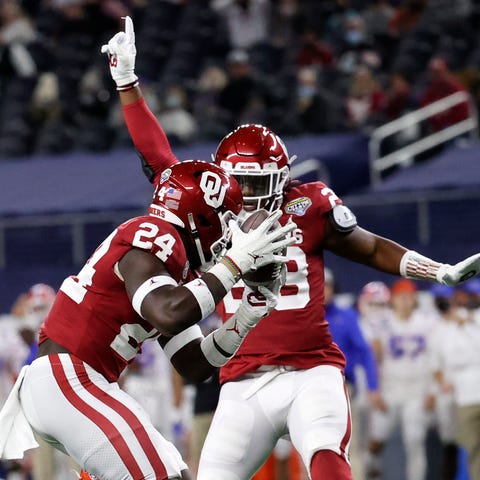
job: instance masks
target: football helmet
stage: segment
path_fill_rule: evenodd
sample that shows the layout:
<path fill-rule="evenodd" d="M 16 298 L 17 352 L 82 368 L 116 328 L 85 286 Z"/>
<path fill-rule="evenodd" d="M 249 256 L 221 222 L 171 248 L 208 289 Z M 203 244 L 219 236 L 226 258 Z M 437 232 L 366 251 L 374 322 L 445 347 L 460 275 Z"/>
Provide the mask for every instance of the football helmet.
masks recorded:
<path fill-rule="evenodd" d="M 391 295 L 390 290 L 385 283 L 378 281 L 374 281 L 366 284 L 362 289 L 358 298 L 375 304 L 387 304 L 390 300 Z"/>
<path fill-rule="evenodd" d="M 240 126 L 231 132 L 222 139 L 213 158 L 214 162 L 233 175 L 240 185 L 243 194 L 244 206 L 245 210 L 256 210 L 262 207 L 271 212 L 280 206 L 283 198 L 283 189 L 289 176 L 290 164 L 296 157 L 289 158 L 287 150 L 283 142 L 273 131 L 262 125 L 248 124 Z"/>
<path fill-rule="evenodd" d="M 205 267 L 212 258 L 220 256 L 228 241 L 228 219 L 239 214 L 242 209 L 242 196 L 240 188 L 235 179 L 217 165 L 205 161 L 195 160 L 188 160 L 173 165 L 162 172 L 156 185 L 152 203 L 149 209 L 149 214 L 160 218 L 181 228 L 186 234 L 187 246 L 186 244 L 187 256 L 192 250 L 198 254 L 198 259 L 189 258 L 192 268 Z"/>
<path fill-rule="evenodd" d="M 366 284 L 361 291 L 358 298 L 358 309 L 361 314 L 367 316 L 375 316 L 381 314 L 386 309 L 387 309 L 391 298 L 391 294 L 390 290 L 386 284 L 380 281 L 374 281 Z"/>
<path fill-rule="evenodd" d="M 56 294 L 54 289 L 49 285 L 42 283 L 38 283 L 31 286 L 27 293 L 26 298 L 26 308 L 28 312 L 33 312 L 37 311 L 46 312 L 50 309 L 55 299 Z"/>

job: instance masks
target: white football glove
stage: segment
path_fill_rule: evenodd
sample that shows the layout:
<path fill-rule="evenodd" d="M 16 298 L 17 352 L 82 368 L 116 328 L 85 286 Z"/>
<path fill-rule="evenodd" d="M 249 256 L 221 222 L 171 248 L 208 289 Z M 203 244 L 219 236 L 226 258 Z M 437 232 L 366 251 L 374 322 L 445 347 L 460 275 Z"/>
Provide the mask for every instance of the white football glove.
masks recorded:
<path fill-rule="evenodd" d="M 256 228 L 247 232 L 243 232 L 236 220 L 230 220 L 229 225 L 232 235 L 231 239 L 232 245 L 225 255 L 234 263 L 241 273 L 257 269 L 264 265 L 272 263 L 286 263 L 287 259 L 282 255 L 275 254 L 284 248 L 295 243 L 295 237 L 291 233 L 297 226 L 293 221 L 289 221 L 286 225 L 277 228 L 273 228 L 275 224 L 282 214 L 281 210 L 277 210 L 272 213 Z"/>
<path fill-rule="evenodd" d="M 471 278 L 480 272 L 480 254 L 475 254 L 460 262 L 454 265 L 444 264 L 440 267 L 437 273 L 437 281 L 440 283 L 451 286 L 457 285 Z"/>
<path fill-rule="evenodd" d="M 248 332 L 258 324 L 260 320 L 269 314 L 277 306 L 280 287 L 280 282 L 271 290 L 261 285 L 256 292 L 246 285 L 242 298 L 242 302 L 234 315 L 219 328 L 203 339 L 200 345 L 202 351 L 205 357 L 210 364 L 216 367 L 220 367 L 226 364 L 231 357 L 235 354 Z"/>
<path fill-rule="evenodd" d="M 241 328 L 241 334 L 244 330 L 244 335 L 254 327 L 255 327 L 260 320 L 266 316 L 276 307 L 281 286 L 280 282 L 272 283 L 271 290 L 265 286 L 258 286 L 257 290 L 253 290 L 249 286 L 245 286 L 242 298 L 242 301 L 235 315 L 238 319 L 237 322 Z"/>
<path fill-rule="evenodd" d="M 135 42 L 135 36 L 132 18 L 126 15 L 125 20 L 125 32 L 119 32 L 113 36 L 107 44 L 101 47 L 101 52 L 108 54 L 111 75 L 118 88 L 120 88 L 134 84 L 138 79 L 134 72 L 135 66 L 136 51 Z"/>

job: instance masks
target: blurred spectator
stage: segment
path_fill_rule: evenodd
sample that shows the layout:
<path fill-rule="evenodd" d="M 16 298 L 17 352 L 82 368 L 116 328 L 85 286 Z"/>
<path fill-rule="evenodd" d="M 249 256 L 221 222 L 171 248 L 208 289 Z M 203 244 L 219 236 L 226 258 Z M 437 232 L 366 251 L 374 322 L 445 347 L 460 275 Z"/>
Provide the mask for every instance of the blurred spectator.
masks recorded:
<path fill-rule="evenodd" d="M 37 36 L 35 28 L 30 19 L 22 9 L 20 3 L 15 0 L 3 0 L 0 4 L 0 49 L 1 56 L 0 71 L 7 72 L 11 68 L 14 73 L 20 77 L 31 77 L 36 74 L 37 68 L 35 62 L 25 46 L 35 40 Z"/>
<path fill-rule="evenodd" d="M 18 296 L 9 312 L 0 315 L 0 408 L 3 406 L 23 364 L 29 353 L 29 349 L 19 334 L 18 330 L 25 311 L 26 292 Z M 20 463 L 8 461 L 10 462 L 0 462 L 0 472 L 5 473 L 5 479 L 9 470 L 17 470 L 21 469 Z M 21 480 L 24 478 L 20 473 L 16 472 Z"/>
<path fill-rule="evenodd" d="M 420 101 L 422 107 L 430 104 L 443 98 L 458 92 L 465 92 L 466 88 L 456 77 L 453 72 L 449 69 L 444 59 L 436 57 L 431 60 L 428 67 L 429 71 L 430 80 L 422 94 Z M 468 103 L 462 103 L 447 110 L 437 114 L 429 118 L 429 123 L 430 129 L 434 132 L 441 130 L 449 126 L 466 119 L 469 116 Z"/>
<path fill-rule="evenodd" d="M 25 298 L 25 308 L 19 332 L 25 342 L 30 347 L 30 352 L 24 363 L 29 364 L 33 361 L 36 356 L 38 348 L 37 340 L 40 327 L 51 308 L 55 298 L 55 290 L 49 285 L 42 283 L 37 283 L 30 287 Z"/>
<path fill-rule="evenodd" d="M 263 123 L 263 119 L 265 112 L 265 93 L 262 85 L 252 72 L 248 53 L 244 50 L 232 50 L 227 57 L 227 65 L 228 81 L 224 88 L 220 91 L 218 99 L 218 105 L 225 113 L 229 115 L 229 130 L 238 124 L 249 123 Z"/>
<path fill-rule="evenodd" d="M 383 107 L 383 111 L 385 115 L 385 120 L 389 121 L 393 120 L 414 109 L 417 107 L 410 82 L 401 72 L 395 72 L 388 78 L 388 85 L 385 91 L 385 97 Z"/>
<path fill-rule="evenodd" d="M 0 405 L 3 405 L 13 385 L 15 380 L 29 353 L 29 349 L 19 334 L 20 324 L 25 313 L 26 293 L 20 295 L 14 303 L 10 312 L 0 315 Z"/>
<path fill-rule="evenodd" d="M 377 69 L 381 67 L 381 57 L 369 38 L 363 18 L 358 12 L 353 12 L 344 16 L 344 22 L 341 30 L 343 35 L 336 44 L 337 67 L 342 73 L 352 74 L 360 64 L 368 65 L 370 68 Z"/>
<path fill-rule="evenodd" d="M 269 38 L 269 22 L 271 7 L 270 0 L 212 0 L 212 8 L 217 11 L 223 20 L 229 34 L 230 46 L 233 49 L 247 49 L 259 43 L 267 42 Z"/>
<path fill-rule="evenodd" d="M 476 92 L 480 83 L 475 67 L 475 43 L 452 23 L 440 23 L 441 16 L 429 15 L 436 9 L 462 10 L 467 27 L 475 24 L 475 9 L 465 8 L 466 0 L 452 6 L 445 0 L 428 2 L 428 23 L 419 23 L 425 9 L 426 0 L 394 0 L 307 2 L 291 0 L 211 0 L 209 5 L 198 8 L 209 10 L 201 36 L 214 35 L 218 45 L 201 49 L 198 65 L 221 64 L 228 49 L 245 52 L 251 58 L 245 62 L 228 62 L 229 82 L 226 96 L 221 94 L 221 74 L 211 81 L 211 86 L 188 88 L 188 107 L 181 109 L 167 107 L 167 116 L 176 124 L 175 117 L 180 116 L 182 125 L 190 124 L 186 131 L 180 128 L 177 139 L 180 143 L 215 138 L 242 121 L 266 122 L 287 133 L 320 132 L 362 128 L 362 120 L 340 121 L 349 81 L 360 65 L 367 65 L 381 81 L 389 79 L 382 116 L 373 115 L 373 123 L 394 119 L 416 104 L 411 92 L 422 88 L 424 75 L 421 53 L 428 59 L 433 51 L 444 52 L 447 59 L 459 50 L 458 43 L 465 43 L 464 77 L 470 89 Z M 175 29 L 156 31 L 149 22 L 143 22 L 149 2 L 142 0 L 52 0 L 48 2 L 29 0 L 6 0 L 0 3 L 0 85 L 8 123 L 2 118 L 0 154 L 5 157 L 23 155 L 34 149 L 36 153 L 60 153 L 75 149 L 99 151 L 128 144 L 124 130 L 115 128 L 115 108 L 107 99 L 113 92 L 85 80 L 97 73 L 98 46 L 110 29 L 117 28 L 122 16 L 130 13 L 135 15 L 138 38 L 158 46 L 152 68 L 161 85 L 168 73 L 163 64 L 168 52 L 185 39 Z M 175 0 L 151 11 L 163 22 L 195 9 L 192 2 Z M 298 74 L 300 85 L 308 74 L 297 71 L 306 66 L 317 66 L 317 93 L 313 96 L 308 87 L 293 88 Z M 309 99 L 299 101 L 301 119 L 287 119 L 294 102 L 309 95 Z M 249 70 L 247 77 L 233 81 L 232 68 Z M 438 114 L 430 125 L 433 132 L 445 123 Z M 219 69 L 207 67 L 205 71 L 206 85 Z M 15 85 L 13 96 L 7 86 L 21 75 L 24 83 Z M 361 112 L 365 102 L 354 99 L 352 108 Z M 447 80 L 446 94 L 458 91 L 458 80 L 455 87 Z M 168 101 L 176 102 L 185 95 L 174 93 Z M 416 72 L 409 81 L 398 72 Z M 451 109 L 447 116 L 460 112 L 464 105 Z M 438 34 L 443 28 L 447 35 L 438 43 Z M 193 133 L 191 112 L 198 127 Z M 437 92 L 431 101 L 438 97 L 439 86 L 430 87 Z M 204 83 L 192 73 L 192 80 Z M 413 138 L 409 134 L 399 145 Z"/>
<path fill-rule="evenodd" d="M 464 294 L 464 299 L 463 306 L 474 314 L 476 317 L 480 315 L 480 279 L 474 278 L 465 283 L 459 288 Z"/>
<path fill-rule="evenodd" d="M 163 108 L 158 115 L 158 119 L 168 137 L 171 142 L 184 144 L 193 141 L 197 133 L 197 124 L 196 120 L 193 116 L 187 109 L 187 95 L 182 87 L 174 85 L 166 89 L 163 101 Z"/>
<path fill-rule="evenodd" d="M 374 0 L 371 5 L 366 8 L 362 15 L 364 20 L 367 35 L 372 38 L 388 34 L 389 26 L 390 21 L 394 13 L 394 9 L 393 8 L 388 0 Z"/>
<path fill-rule="evenodd" d="M 377 359 L 380 370 L 380 390 L 383 397 L 385 408 L 373 410 L 371 418 L 370 451 L 367 468 L 370 479 L 378 478 L 381 474 L 380 454 L 397 424 L 401 426 L 402 438 L 406 456 L 405 476 L 407 480 L 425 480 L 427 467 L 426 446 L 426 435 L 431 419 L 431 415 L 434 405 L 432 390 L 431 372 L 427 361 L 430 349 L 429 339 L 435 324 L 435 317 L 427 315 L 417 307 L 417 287 L 411 280 L 401 279 L 395 282 L 391 289 L 391 301 L 392 309 L 382 330 L 377 331 L 378 337 L 372 339 L 376 344 Z"/>
<path fill-rule="evenodd" d="M 25 44 L 34 41 L 37 35 L 34 27 L 30 19 L 22 9 L 20 1 L 15 0 L 2 0 L 0 7 L 0 20 L 1 24 L 0 29 L 0 44 L 5 45 L 16 43 L 21 43 Z"/>
<path fill-rule="evenodd" d="M 297 39 L 296 31 L 296 26 L 301 16 L 301 9 L 299 4 L 299 0 L 279 0 L 272 10 L 270 33 L 270 41 L 273 45 L 281 47 L 290 47 Z"/>
<path fill-rule="evenodd" d="M 359 15 L 359 12 L 350 6 L 350 0 L 334 0 L 330 13 L 325 22 L 325 37 L 331 45 L 338 45 L 343 39 L 345 34 L 344 27 L 346 20 L 350 17 L 354 17 Z"/>
<path fill-rule="evenodd" d="M 452 392 L 456 409 L 457 431 L 458 444 L 465 448 L 468 454 L 469 476 L 470 480 L 480 480 L 480 358 L 478 354 L 480 347 L 480 321 L 478 308 L 470 308 L 474 305 L 469 301 L 465 307 L 461 304 L 452 317 L 450 322 L 444 326 L 445 333 L 437 338 L 435 354 L 433 362 L 435 378 L 441 390 L 446 393 Z M 479 298 L 474 302 L 479 304 L 480 294 L 480 289 L 476 292 L 467 292 L 467 299 L 472 294 Z M 454 301 L 459 298 L 455 294 Z"/>
<path fill-rule="evenodd" d="M 361 328 L 369 342 L 373 344 L 373 347 L 377 357 L 381 357 L 381 343 L 375 343 L 376 339 L 379 341 L 383 330 L 386 328 L 387 322 L 390 315 L 390 302 L 391 296 L 389 288 L 383 282 L 373 281 L 363 286 L 357 301 L 357 308 L 359 312 Z"/>
<path fill-rule="evenodd" d="M 395 10 L 391 18 L 389 25 L 389 31 L 392 35 L 400 37 L 403 36 L 412 30 L 414 26 L 416 26 L 420 19 L 426 7 L 428 0 L 404 0 Z"/>
<path fill-rule="evenodd" d="M 319 133 L 332 130 L 340 125 L 338 109 L 335 108 L 334 97 L 320 88 L 318 80 L 318 70 L 314 67 L 303 67 L 297 71 L 297 83 L 294 98 L 294 112 L 296 115 L 292 117 L 293 122 L 292 131 L 299 133 Z"/>
<path fill-rule="evenodd" d="M 227 76 L 225 71 L 217 65 L 210 65 L 205 68 L 201 74 L 196 86 L 196 89 L 193 101 L 193 109 L 195 118 L 198 122 L 199 136 L 205 139 L 216 139 L 223 136 L 228 129 L 227 124 L 227 120 L 222 117 L 222 113 L 219 108 L 219 95 L 221 91 L 227 84 Z"/>
<path fill-rule="evenodd" d="M 345 103 L 347 123 L 350 128 L 357 129 L 369 126 L 375 121 L 375 114 L 381 111 L 384 105 L 385 96 L 379 83 L 370 69 L 366 66 L 360 64 L 357 68 L 351 80 L 350 88 Z"/>
<path fill-rule="evenodd" d="M 467 67 L 457 73 L 458 79 L 472 95 L 474 104 L 477 111 L 480 107 L 480 65 L 468 65 Z"/>
<path fill-rule="evenodd" d="M 351 13 L 345 16 L 343 24 L 343 45 L 339 48 L 343 51 L 354 48 L 354 49 L 365 44 L 367 40 L 367 32 L 365 22 L 361 15 L 355 12 L 356 13 Z"/>
<path fill-rule="evenodd" d="M 322 40 L 314 29 L 310 27 L 307 27 L 301 36 L 301 44 L 296 56 L 295 61 L 296 65 L 300 67 L 315 65 L 324 66 L 322 65 L 331 66 L 334 62 L 334 57 L 332 49 L 327 43 Z"/>
<path fill-rule="evenodd" d="M 372 281 L 363 286 L 357 299 L 356 304 L 359 314 L 360 327 L 375 354 L 376 359 L 382 359 L 382 344 L 380 340 L 382 333 L 387 327 L 388 319 L 391 314 L 390 309 L 390 291 L 385 283 L 377 281 Z M 365 479 L 367 471 L 372 465 L 367 465 L 369 444 L 369 436 L 371 429 L 371 418 L 373 410 L 386 411 L 386 406 L 382 396 L 378 400 L 378 404 L 368 400 L 368 391 L 366 378 L 360 378 L 362 371 L 358 372 L 359 384 L 356 406 L 356 417 L 351 417 L 361 434 L 357 436 L 357 445 L 359 464 L 357 468 L 359 480 Z"/>
<path fill-rule="evenodd" d="M 381 111 L 377 118 L 377 123 L 384 123 L 389 122 L 419 107 L 413 94 L 411 84 L 402 73 L 393 73 L 388 80 L 388 85 L 385 91 L 385 97 Z M 410 126 L 388 136 L 382 144 L 381 148 L 381 152 L 385 155 L 401 148 L 419 139 L 421 134 L 421 129 L 419 124 L 412 123 Z"/>
<path fill-rule="evenodd" d="M 39 76 L 37 85 L 32 96 L 32 114 L 36 119 L 38 121 L 44 121 L 57 117 L 61 109 L 59 102 L 59 95 L 58 78 L 53 72 L 47 72 Z"/>
<path fill-rule="evenodd" d="M 458 448 L 456 440 L 455 409 L 453 394 L 449 389 L 442 388 L 439 386 L 436 390 L 435 413 L 437 428 L 442 445 L 442 462 L 441 466 L 442 480 L 455 480 L 458 463 Z M 441 356 L 442 346 L 446 339 L 450 339 L 450 333 L 452 326 L 457 322 L 456 318 L 459 314 L 463 318 L 463 309 L 459 309 L 453 302 L 454 288 L 444 285 L 436 284 L 430 290 L 433 299 L 434 307 L 439 317 L 439 321 L 432 338 L 432 346 L 431 355 L 434 373 L 438 368 L 438 357 Z M 449 382 L 445 375 L 444 380 Z"/>

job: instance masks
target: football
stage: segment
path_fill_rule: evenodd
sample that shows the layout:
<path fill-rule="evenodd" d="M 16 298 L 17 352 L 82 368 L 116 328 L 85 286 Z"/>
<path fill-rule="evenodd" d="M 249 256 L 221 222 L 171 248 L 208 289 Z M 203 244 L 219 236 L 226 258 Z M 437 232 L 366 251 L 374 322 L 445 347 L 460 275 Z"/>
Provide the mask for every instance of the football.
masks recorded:
<path fill-rule="evenodd" d="M 281 264 L 275 263 L 274 263 L 263 266 L 256 270 L 247 272 L 242 276 L 244 283 L 254 289 L 260 285 L 264 285 L 268 284 L 280 275 L 281 268 Z M 247 217 L 240 227 L 242 231 L 247 232 L 256 228 L 270 215 L 265 209 L 259 209 Z M 280 226 L 279 222 L 277 222 L 276 227 Z M 286 248 L 282 253 L 286 254 Z"/>

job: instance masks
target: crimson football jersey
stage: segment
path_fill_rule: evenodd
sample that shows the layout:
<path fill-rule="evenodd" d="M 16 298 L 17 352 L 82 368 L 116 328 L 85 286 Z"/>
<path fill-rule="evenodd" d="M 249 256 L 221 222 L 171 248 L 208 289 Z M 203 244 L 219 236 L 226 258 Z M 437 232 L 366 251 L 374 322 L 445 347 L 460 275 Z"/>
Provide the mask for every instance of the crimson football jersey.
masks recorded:
<path fill-rule="evenodd" d="M 184 247 L 178 232 L 173 225 L 153 216 L 142 216 L 128 220 L 113 231 L 95 251 L 78 274 L 65 279 L 60 288 L 53 306 L 41 329 L 40 336 L 40 343 L 49 338 L 65 348 L 102 374 L 110 381 L 116 381 L 123 370 L 139 352 L 144 341 L 157 339 L 159 332 L 137 314 L 131 304 L 117 266 L 120 259 L 133 247 L 152 253 L 163 262 L 172 278 L 180 284 L 193 279 Z"/>
<path fill-rule="evenodd" d="M 332 340 L 324 314 L 324 265 L 322 245 L 325 233 L 325 225 L 328 220 L 328 212 L 341 201 L 329 187 L 319 181 L 293 187 L 286 195 L 282 205 L 283 215 L 279 220 L 283 226 L 291 216 L 299 228 L 295 232 L 298 241 L 293 245 L 288 247 L 287 254 L 288 259 L 286 281 L 282 288 L 276 308 L 247 335 L 235 356 L 221 369 L 221 383 L 232 380 L 263 365 L 288 365 L 303 369 L 323 364 L 335 365 L 343 369 L 345 365 L 345 359 L 339 348 Z M 243 287 L 239 282 L 227 295 L 219 308 L 221 316 L 228 319 L 237 309 L 241 302 Z"/>
<path fill-rule="evenodd" d="M 236 355 L 221 369 L 221 382 L 232 380 L 263 365 L 290 365 L 299 368 L 309 368 L 322 364 L 334 365 L 344 369 L 345 359 L 339 348 L 332 340 L 324 314 L 324 267 L 322 246 L 328 214 L 334 205 L 342 203 L 332 190 L 319 181 L 292 188 L 286 196 L 282 206 L 284 214 L 279 221 L 284 225 L 291 215 L 298 227 L 297 236 L 298 242 L 288 248 L 287 281 L 281 292 L 277 307 L 247 335 Z M 165 134 L 143 99 L 122 108 L 133 141 L 142 158 L 144 171 L 153 183 L 165 168 L 178 161 L 172 152 Z M 243 288 L 238 283 L 227 295 L 217 309 L 225 321 L 235 312 L 241 301 Z"/>

